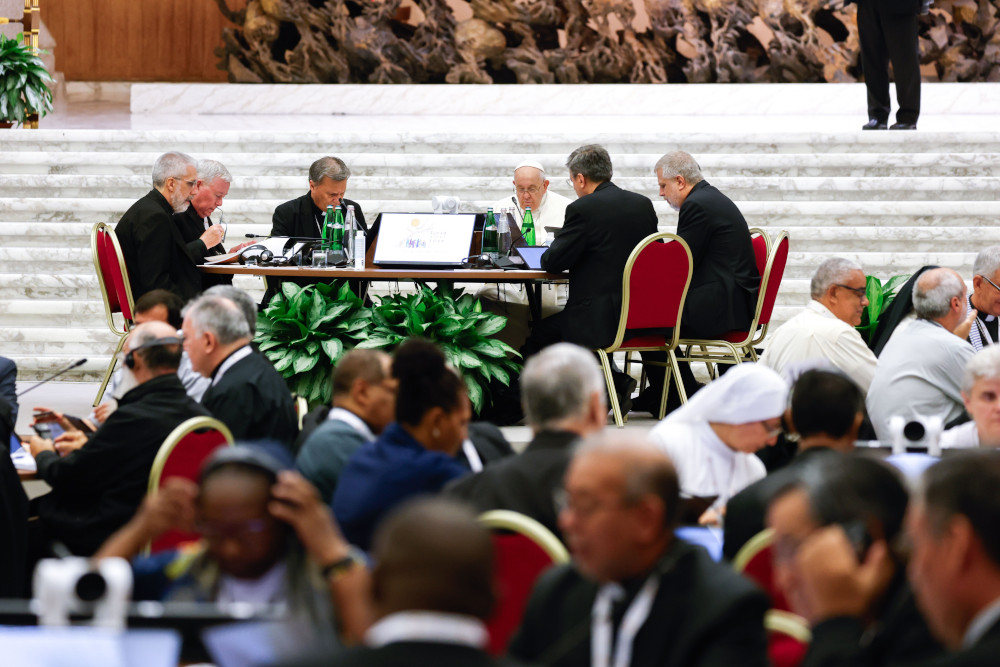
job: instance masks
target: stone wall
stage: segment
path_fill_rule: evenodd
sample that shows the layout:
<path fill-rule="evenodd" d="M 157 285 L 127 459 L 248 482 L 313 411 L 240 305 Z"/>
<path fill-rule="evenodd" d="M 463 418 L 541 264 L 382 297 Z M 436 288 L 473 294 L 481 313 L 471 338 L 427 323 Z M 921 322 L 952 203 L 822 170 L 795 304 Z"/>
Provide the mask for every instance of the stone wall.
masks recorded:
<path fill-rule="evenodd" d="M 216 0 L 221 12 L 240 27 L 224 31 L 224 47 L 216 51 L 232 82 L 408 83 L 565 83 L 854 82 L 860 75 L 855 6 L 837 0 L 468 0 L 250 0 L 244 9 L 230 10 L 225 0 Z M 1000 0 L 937 0 L 930 13 L 919 19 L 924 78 L 929 81 L 1000 81 Z"/>

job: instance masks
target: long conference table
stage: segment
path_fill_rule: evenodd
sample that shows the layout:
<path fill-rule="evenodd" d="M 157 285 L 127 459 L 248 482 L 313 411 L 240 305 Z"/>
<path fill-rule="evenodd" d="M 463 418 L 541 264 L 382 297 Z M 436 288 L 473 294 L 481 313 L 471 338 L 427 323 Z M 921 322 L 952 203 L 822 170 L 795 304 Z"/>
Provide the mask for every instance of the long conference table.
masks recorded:
<path fill-rule="evenodd" d="M 275 266 L 224 264 L 211 264 L 197 267 L 204 273 L 215 274 L 248 275 L 282 278 L 312 278 L 324 281 L 339 279 L 357 279 L 375 281 L 411 280 L 418 282 L 453 282 L 523 284 L 526 288 L 532 320 L 537 322 L 541 317 L 541 286 L 546 283 L 568 283 L 568 275 L 563 273 L 551 273 L 539 270 L 460 269 L 372 268 L 359 269 L 347 268 L 315 268 L 308 266 Z"/>

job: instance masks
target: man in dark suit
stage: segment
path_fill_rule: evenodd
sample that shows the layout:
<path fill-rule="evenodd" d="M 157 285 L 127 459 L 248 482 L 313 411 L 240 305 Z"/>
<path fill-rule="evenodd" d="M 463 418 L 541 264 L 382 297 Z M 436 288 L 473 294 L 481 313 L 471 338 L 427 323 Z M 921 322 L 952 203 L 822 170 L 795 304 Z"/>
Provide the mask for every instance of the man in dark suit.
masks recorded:
<path fill-rule="evenodd" d="M 14 431 L 16 417 L 12 410 L 17 407 L 8 397 L 5 371 L 0 371 L 4 381 L 0 386 L 0 542 L 3 546 L 0 550 L 0 598 L 16 598 L 26 595 L 28 578 L 27 559 L 28 498 L 10 456 L 8 444 Z M 8 362 L 13 369 L 13 362 L 0 357 L 0 367 L 6 366 L 1 362 Z M 13 378 L 10 382 L 13 391 Z"/>
<path fill-rule="evenodd" d="M 675 469 L 667 457 L 646 441 L 617 435 L 588 440 L 574 455 L 565 479 L 565 504 L 558 519 L 573 555 L 573 563 L 552 568 L 537 581 L 519 630 L 509 647 L 512 657 L 553 667 L 624 664 L 636 667 L 697 667 L 762 666 L 768 664 L 763 618 L 769 604 L 765 594 L 725 564 L 715 563 L 705 550 L 673 537 L 679 511 L 679 485 Z"/>
<path fill-rule="evenodd" d="M 134 377 L 135 387 L 120 398 L 118 407 L 90 437 L 79 431 L 67 431 L 53 442 L 34 436 L 27 442 L 38 468 L 38 477 L 52 486 L 52 491 L 40 499 L 38 509 L 38 533 L 33 536 L 37 555 L 43 555 L 51 541 L 58 540 L 76 555 L 89 556 L 112 534 L 131 518 L 145 495 L 153 462 L 160 446 L 172 430 L 187 419 L 208 415 L 208 411 L 188 397 L 176 373 L 181 357 L 181 347 L 175 328 L 163 322 L 147 322 L 133 328 L 125 344 L 125 370 Z"/>
<path fill-rule="evenodd" d="M 489 533 L 477 523 L 474 515 L 468 508 L 450 501 L 428 498 L 407 504 L 390 515 L 377 530 L 374 541 L 374 568 L 371 587 L 376 621 L 365 634 L 363 646 L 343 652 L 294 663 L 298 667 L 405 667 L 418 666 L 453 667 L 517 666 L 513 660 L 491 657 L 484 651 L 489 638 L 485 622 L 491 615 L 495 600 L 493 576 L 494 551 Z"/>
<path fill-rule="evenodd" d="M 957 453 L 926 470 L 921 495 L 909 517 L 908 532 L 913 546 L 909 571 L 911 582 L 919 606 L 935 635 L 956 652 L 929 663 L 927 667 L 982 667 L 997 665 L 1000 658 L 1000 530 L 1000 503 L 996 491 L 1000 484 L 1000 456 L 992 449 Z"/>
<path fill-rule="evenodd" d="M 607 422 L 607 410 L 604 400 L 604 380 L 601 370 L 592 353 L 572 344 L 560 343 L 545 349 L 528 360 L 521 375 L 521 399 L 527 422 L 532 429 L 533 439 L 523 453 L 487 468 L 481 472 L 458 480 L 445 488 L 445 495 L 469 502 L 480 511 L 503 509 L 517 511 L 538 521 L 555 534 L 560 535 L 553 500 L 555 493 L 562 489 L 563 478 L 572 454 L 572 448 L 580 438 L 601 430 Z"/>
<path fill-rule="evenodd" d="M 846 375 L 825 370 L 809 370 L 798 377 L 791 391 L 787 415 L 792 431 L 799 436 L 798 453 L 790 463 L 742 490 L 727 502 L 724 526 L 723 556 L 731 560 L 743 545 L 755 535 L 766 528 L 765 517 L 769 503 L 776 494 L 797 480 L 804 467 L 816 458 L 832 452 L 848 453 L 853 451 L 858 433 L 865 416 L 865 393 Z"/>
<path fill-rule="evenodd" d="M 931 4 L 931 0 L 848 0 L 857 4 L 857 22 L 861 54 L 861 61 L 867 92 L 868 122 L 861 128 L 865 130 L 886 130 L 890 113 L 889 66 L 891 60 L 899 106 L 892 130 L 915 130 L 920 110 L 920 86 L 921 82 L 917 16 Z"/>
<path fill-rule="evenodd" d="M 153 189 L 130 207 L 122 217 L 115 229 L 124 256 L 134 300 L 138 300 L 143 294 L 154 289 L 166 289 L 187 300 L 201 291 L 201 276 L 187 252 L 187 245 L 172 215 L 187 210 L 191 193 L 197 181 L 196 161 L 188 155 L 178 152 L 168 152 L 157 158 L 152 171 Z"/>
<path fill-rule="evenodd" d="M 239 306 L 229 299 L 209 293 L 196 299 L 185 308 L 183 325 L 184 347 L 195 371 L 213 380 L 202 399 L 202 405 L 229 427 L 235 439 L 247 441 L 274 440 L 291 449 L 298 431 L 294 402 L 284 380 L 269 361 L 250 347 L 250 331 L 245 314 Z"/>
<path fill-rule="evenodd" d="M 585 145 L 572 152 L 567 161 L 570 177 L 578 199 L 567 206 L 564 224 L 541 259 L 542 269 L 551 272 L 569 271 L 569 296 L 564 310 L 535 323 L 523 350 L 525 358 L 556 342 L 571 342 L 589 349 L 604 347 L 612 343 L 616 334 L 622 306 L 622 279 L 629 255 L 644 238 L 657 232 L 657 218 L 651 201 L 642 195 L 621 189 L 611 182 L 612 164 L 607 151 L 599 145 Z M 623 410 L 627 412 L 635 382 L 622 372 L 614 371 L 615 385 Z"/>
<path fill-rule="evenodd" d="M 186 244 L 187 253 L 194 264 L 203 264 L 208 257 L 226 254 L 223 244 L 225 232 L 221 225 L 214 224 L 210 217 L 223 202 L 224 198 L 228 195 L 232 179 L 230 172 L 222 163 L 212 160 L 199 160 L 197 167 L 197 180 L 192 192 L 189 207 L 184 211 L 173 216 Z M 201 274 L 202 289 L 221 284 L 232 284 L 232 275 Z"/>
<path fill-rule="evenodd" d="M 679 211 L 677 233 L 689 246 L 692 256 L 692 276 L 681 319 L 681 335 L 686 338 L 717 338 L 729 331 L 742 331 L 748 329 L 753 321 L 760 280 L 748 227 L 743 215 L 731 200 L 704 180 L 699 165 L 691 155 L 681 150 L 663 155 L 654 166 L 662 196 L 673 209 Z M 651 387 L 635 401 L 635 409 L 650 412 L 658 411 L 665 367 L 649 365 L 646 369 Z M 698 389 L 688 363 L 680 363 L 681 378 L 689 395 Z M 666 355 L 659 353 L 642 353 L 643 360 L 666 362 Z M 679 403 L 679 399 L 672 396 L 671 401 L 675 408 Z"/>
<path fill-rule="evenodd" d="M 17 400 L 16 382 L 17 378 L 17 368 L 15 363 L 11 360 L 5 357 L 0 357 L 0 400 L 6 399 L 9 404 L 11 414 L 12 428 L 16 422 L 19 406 Z"/>

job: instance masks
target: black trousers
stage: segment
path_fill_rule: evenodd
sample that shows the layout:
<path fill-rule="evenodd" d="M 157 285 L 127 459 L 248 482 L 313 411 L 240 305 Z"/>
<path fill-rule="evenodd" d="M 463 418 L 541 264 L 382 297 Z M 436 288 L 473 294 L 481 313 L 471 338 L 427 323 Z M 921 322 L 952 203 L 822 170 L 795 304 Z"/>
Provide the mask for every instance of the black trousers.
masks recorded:
<path fill-rule="evenodd" d="M 908 13 L 898 14 L 881 8 L 876 0 L 858 0 L 857 19 L 861 52 L 861 62 L 867 90 L 868 114 L 870 119 L 887 122 L 890 114 L 889 73 L 889 63 L 892 63 L 899 106 L 896 117 L 898 123 L 916 123 L 919 115 L 920 105 L 920 63 L 917 15 Z"/>

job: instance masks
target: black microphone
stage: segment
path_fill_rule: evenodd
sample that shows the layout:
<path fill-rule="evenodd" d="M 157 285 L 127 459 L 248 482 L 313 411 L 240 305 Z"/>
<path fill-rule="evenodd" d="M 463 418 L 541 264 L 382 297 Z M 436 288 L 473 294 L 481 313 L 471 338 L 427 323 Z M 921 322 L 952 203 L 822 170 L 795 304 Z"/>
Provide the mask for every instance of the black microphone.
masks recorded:
<path fill-rule="evenodd" d="M 515 210 L 520 218 L 523 223 L 523 214 L 521 214 L 520 209 L 520 205 L 516 198 L 517 197 L 513 195 L 512 194 L 511 199 L 515 206 Z"/>
<path fill-rule="evenodd" d="M 63 369 L 50 376 L 30 387 L 16 394 L 19 397 L 56 378 L 75 368 L 84 364 L 88 360 L 85 358 L 81 358 Z"/>

